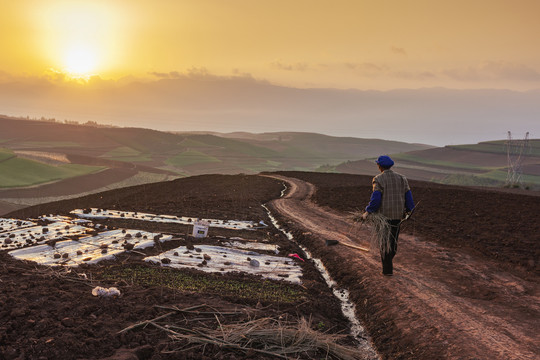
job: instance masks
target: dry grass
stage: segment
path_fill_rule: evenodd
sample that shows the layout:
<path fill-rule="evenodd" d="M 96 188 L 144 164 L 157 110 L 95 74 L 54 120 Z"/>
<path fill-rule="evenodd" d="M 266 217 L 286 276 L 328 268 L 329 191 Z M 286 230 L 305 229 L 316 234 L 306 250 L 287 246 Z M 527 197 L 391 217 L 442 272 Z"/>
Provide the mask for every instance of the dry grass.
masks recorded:
<path fill-rule="evenodd" d="M 172 340 L 187 340 L 191 343 L 204 344 L 211 344 L 235 349 L 253 351 L 282 358 L 289 358 L 286 356 L 297 356 L 301 354 L 325 354 L 326 358 L 334 359 L 353 360 L 365 359 L 366 357 L 360 353 L 358 349 L 340 345 L 336 342 L 346 335 L 339 335 L 322 333 L 312 329 L 310 322 L 302 318 L 296 324 L 270 318 L 262 318 L 241 323 L 221 325 L 216 329 L 196 329 L 196 334 L 170 334 Z"/>
<path fill-rule="evenodd" d="M 349 219 L 355 222 L 367 223 L 371 231 L 370 245 L 372 250 L 380 251 L 387 254 L 390 250 L 390 225 L 386 217 L 381 214 L 377 213 L 370 213 L 365 221 L 362 218 L 364 211 L 358 210 L 350 213 Z"/>
<path fill-rule="evenodd" d="M 171 340 L 170 349 L 167 353 L 181 356 L 182 352 L 194 348 L 190 345 L 205 347 L 211 345 L 245 353 L 256 353 L 284 359 L 297 358 L 314 358 L 356 360 L 369 358 L 357 348 L 338 344 L 347 336 L 342 334 L 334 334 L 324 333 L 313 329 L 311 322 L 303 318 L 293 321 L 281 318 L 277 319 L 268 317 L 253 319 L 250 314 L 243 311 L 221 312 L 204 304 L 184 309 L 180 309 L 176 307 L 158 307 L 170 311 L 160 316 L 134 324 L 120 331 L 119 333 L 152 326 L 166 332 Z M 176 314 L 182 314 L 182 319 L 173 321 L 170 317 Z M 248 315 L 247 319 L 241 314 Z"/>

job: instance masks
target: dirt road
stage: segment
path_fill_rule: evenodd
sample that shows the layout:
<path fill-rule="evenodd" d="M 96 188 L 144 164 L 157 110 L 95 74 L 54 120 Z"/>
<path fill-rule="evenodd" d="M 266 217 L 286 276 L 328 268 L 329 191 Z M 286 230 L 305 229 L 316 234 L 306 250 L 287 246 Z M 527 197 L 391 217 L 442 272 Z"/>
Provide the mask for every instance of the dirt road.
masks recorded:
<path fill-rule="evenodd" d="M 380 254 L 372 251 L 368 253 L 338 245 L 330 247 L 325 247 L 325 240 L 337 240 L 367 247 L 370 235 L 368 227 L 353 224 L 342 214 L 318 207 L 311 199 L 315 189 L 313 185 L 297 179 L 279 176 L 273 176 L 284 181 L 289 189 L 285 197 L 270 202 L 269 207 L 276 217 L 292 231 L 299 242 L 320 258 L 339 285 L 348 288 L 356 305 L 358 315 L 364 322 L 382 358 L 397 359 L 538 359 L 540 355 L 540 339 L 538 323 L 540 311 L 540 290 L 535 278 L 525 279 L 503 271 L 487 259 L 477 257 L 455 248 L 446 248 L 438 244 L 407 234 L 405 225 L 399 240 L 398 253 L 394 262 L 394 277 L 381 276 Z"/>

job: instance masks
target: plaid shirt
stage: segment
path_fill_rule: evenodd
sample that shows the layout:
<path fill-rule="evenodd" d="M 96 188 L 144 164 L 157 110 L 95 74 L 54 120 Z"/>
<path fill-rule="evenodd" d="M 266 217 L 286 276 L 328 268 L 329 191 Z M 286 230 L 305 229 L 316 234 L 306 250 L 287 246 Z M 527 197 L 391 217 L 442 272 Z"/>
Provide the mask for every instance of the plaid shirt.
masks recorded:
<path fill-rule="evenodd" d="M 405 210 L 405 193 L 410 190 L 410 188 L 407 180 L 403 175 L 396 173 L 389 169 L 388 169 L 373 178 L 372 185 L 373 183 L 373 191 L 380 191 L 382 195 L 381 207 L 377 211 L 389 219 L 401 219 Z"/>

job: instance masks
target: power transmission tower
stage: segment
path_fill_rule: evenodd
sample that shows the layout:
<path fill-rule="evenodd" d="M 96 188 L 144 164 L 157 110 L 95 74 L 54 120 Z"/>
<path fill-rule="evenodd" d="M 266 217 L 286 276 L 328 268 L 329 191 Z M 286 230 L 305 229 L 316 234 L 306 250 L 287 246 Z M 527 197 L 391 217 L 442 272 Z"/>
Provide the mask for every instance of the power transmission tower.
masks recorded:
<path fill-rule="evenodd" d="M 506 186 L 514 187 L 521 185 L 522 169 L 522 165 L 524 157 L 530 152 L 529 136 L 529 132 L 526 132 L 525 138 L 521 140 L 512 139 L 511 131 L 508 131 L 508 137 L 506 142 L 505 142 L 507 154 L 508 170 L 506 182 Z"/>

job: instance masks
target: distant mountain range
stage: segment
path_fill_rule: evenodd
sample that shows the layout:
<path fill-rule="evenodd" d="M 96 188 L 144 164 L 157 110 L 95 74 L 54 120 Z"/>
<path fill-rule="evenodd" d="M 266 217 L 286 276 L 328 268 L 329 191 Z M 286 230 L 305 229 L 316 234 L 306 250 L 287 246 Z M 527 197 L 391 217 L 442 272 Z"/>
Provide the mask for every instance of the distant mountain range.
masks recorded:
<path fill-rule="evenodd" d="M 378 138 L 437 145 L 460 144 L 503 138 L 508 130 L 521 135 L 528 131 L 538 137 L 540 113 L 540 90 L 521 92 L 495 89 L 461 90 L 438 88 L 412 89 L 399 89 L 387 91 L 373 91 L 349 89 L 301 89 L 275 85 L 248 77 L 220 77 L 209 75 L 196 75 L 164 78 L 153 81 L 124 83 L 95 80 L 84 86 L 54 84 L 44 80 L 0 83 L 0 114 L 40 117 L 53 117 L 61 121 L 66 119 L 82 122 L 93 121 L 131 127 L 146 127 L 167 131 L 214 131 L 223 133 L 242 131 L 258 133 L 282 131 L 319 133 L 360 138 Z"/>

